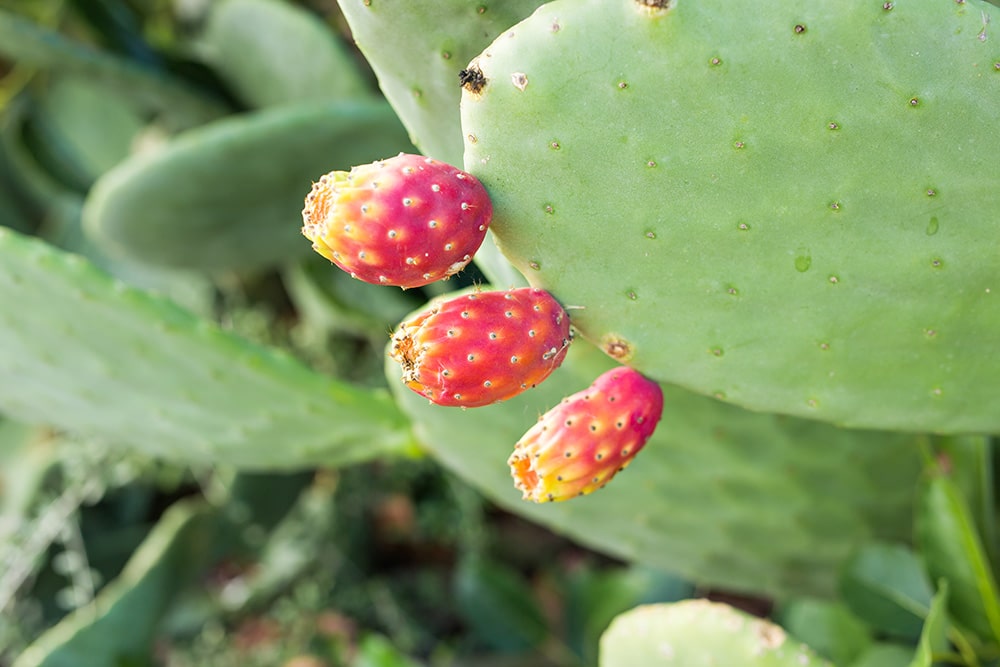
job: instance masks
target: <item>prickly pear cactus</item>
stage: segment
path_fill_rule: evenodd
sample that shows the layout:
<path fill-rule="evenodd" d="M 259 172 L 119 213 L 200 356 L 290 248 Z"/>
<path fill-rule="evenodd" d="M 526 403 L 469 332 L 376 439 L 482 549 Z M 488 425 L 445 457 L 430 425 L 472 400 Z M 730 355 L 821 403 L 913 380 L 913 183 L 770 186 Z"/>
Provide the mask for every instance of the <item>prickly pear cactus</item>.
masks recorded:
<path fill-rule="evenodd" d="M 387 375 L 399 405 L 413 419 L 415 436 L 433 456 L 499 504 L 589 546 L 624 559 L 678 573 L 696 582 L 779 597 L 795 594 L 831 595 L 838 569 L 857 547 L 869 540 L 908 541 L 914 485 L 920 471 L 917 437 L 900 433 L 844 430 L 816 421 L 752 412 L 664 384 L 664 413 L 655 433 L 628 468 L 594 494 L 558 503 L 525 503 L 515 488 L 506 462 L 517 440 L 546 411 L 615 364 L 592 346 L 575 343 L 561 366 L 540 386 L 502 403 L 462 411 L 433 405 L 401 384 L 399 363 L 387 361 Z"/>
<path fill-rule="evenodd" d="M 503 252 L 531 281 L 575 307 L 573 322 L 581 334 L 642 373 L 756 410 L 786 413 L 855 426 L 948 432 L 1000 430 L 1000 245 L 1000 131 L 1000 9 L 980 1 L 812 2 L 578 0 L 552 2 L 500 37 L 473 62 L 461 103 L 466 169 L 482 180 L 495 200 L 494 234 Z"/>

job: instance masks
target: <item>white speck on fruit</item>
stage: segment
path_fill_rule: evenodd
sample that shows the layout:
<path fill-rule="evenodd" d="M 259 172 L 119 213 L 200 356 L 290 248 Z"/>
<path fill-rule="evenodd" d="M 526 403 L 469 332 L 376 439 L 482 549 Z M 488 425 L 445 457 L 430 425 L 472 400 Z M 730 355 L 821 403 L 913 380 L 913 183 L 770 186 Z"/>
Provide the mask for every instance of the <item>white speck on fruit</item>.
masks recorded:
<path fill-rule="evenodd" d="M 431 186 L 431 190 L 434 192 L 440 192 L 440 185 L 436 184 L 432 184 Z"/>
<path fill-rule="evenodd" d="M 438 227 L 438 221 L 434 220 L 430 220 L 428 223 L 428 227 L 432 229 L 434 229 Z"/>

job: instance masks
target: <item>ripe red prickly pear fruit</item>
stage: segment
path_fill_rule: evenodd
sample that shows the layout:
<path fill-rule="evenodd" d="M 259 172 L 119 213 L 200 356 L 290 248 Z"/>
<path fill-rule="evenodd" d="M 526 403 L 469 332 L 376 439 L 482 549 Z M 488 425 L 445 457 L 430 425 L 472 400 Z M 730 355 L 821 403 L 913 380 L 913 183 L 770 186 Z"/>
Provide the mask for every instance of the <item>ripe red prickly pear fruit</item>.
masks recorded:
<path fill-rule="evenodd" d="M 402 153 L 395 157 L 352 168 L 350 172 L 335 171 L 322 176 L 304 201 L 302 234 L 313 242 L 313 249 L 356 278 L 370 283 L 399 286 L 405 288 L 422 286 L 451 276 L 465 267 L 482 243 L 492 218 L 492 205 L 486 190 L 475 177 L 450 165 L 422 156 Z"/>
<path fill-rule="evenodd" d="M 590 493 L 606 484 L 630 463 L 652 435 L 662 415 L 663 395 L 659 385 L 629 367 L 617 367 L 599 376 L 590 387 L 563 399 L 559 404 L 540 417 L 515 446 L 515 450 L 508 460 L 516 487 L 522 491 L 524 499 L 536 502 L 561 501 Z"/>
<path fill-rule="evenodd" d="M 411 389 L 439 405 L 448 406 L 477 407 L 508 399 L 542 382 L 564 360 L 571 338 L 569 317 L 559 303 L 546 291 L 534 288 L 519 288 L 506 291 L 477 292 L 442 301 L 400 325 L 392 340 L 390 356 L 402 365 L 402 379 Z"/>

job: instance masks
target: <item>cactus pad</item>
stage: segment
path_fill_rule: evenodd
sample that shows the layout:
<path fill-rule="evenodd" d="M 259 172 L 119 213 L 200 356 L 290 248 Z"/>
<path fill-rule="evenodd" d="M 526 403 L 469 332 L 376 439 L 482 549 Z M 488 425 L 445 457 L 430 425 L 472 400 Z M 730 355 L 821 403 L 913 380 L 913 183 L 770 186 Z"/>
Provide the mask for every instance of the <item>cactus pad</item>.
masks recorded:
<path fill-rule="evenodd" d="M 781 412 L 855 426 L 955 432 L 1000 432 L 1000 245 L 1000 131 L 1000 9 L 981 0 L 833 3 L 680 0 L 663 4 L 625 0 L 551 2 L 497 39 L 470 67 L 477 75 L 462 95 L 465 168 L 483 181 L 495 202 L 494 234 L 503 253 L 535 284 L 575 307 L 574 324 L 582 335 L 646 375 L 756 410 Z"/>
<path fill-rule="evenodd" d="M 413 418 L 416 437 L 438 460 L 506 508 L 608 554 L 678 573 L 699 583 L 782 597 L 791 593 L 829 595 L 834 591 L 836 571 L 858 545 L 869 540 L 907 541 L 911 530 L 913 491 L 921 469 L 916 437 L 895 433 L 843 430 L 817 421 L 755 413 L 664 384 L 663 419 L 636 462 L 605 488 L 569 502 L 537 504 L 524 501 L 512 482 L 506 461 L 518 440 L 546 409 L 583 388 L 614 364 L 594 347 L 577 340 L 561 367 L 537 388 L 502 403 L 461 411 L 434 406 L 398 382 L 399 366 L 390 360 L 385 371 L 401 407 Z"/>
<path fill-rule="evenodd" d="M 601 638 L 600 667 L 656 667 L 678 665 L 689 667 L 713 667 L 717 665 L 739 665 L 743 667 L 833 667 L 807 646 L 789 637 L 782 628 L 766 620 L 754 617 L 725 604 L 698 599 L 669 604 L 641 606 L 617 617 Z"/>
<path fill-rule="evenodd" d="M 540 4 L 539 0 L 340 0 L 340 7 L 350 26 L 354 38 L 378 77 L 381 88 L 410 133 L 414 143 L 426 155 L 453 164 L 461 164 L 462 142 L 457 109 L 460 97 L 459 74 L 469 60 L 504 30 L 528 15 Z"/>
<path fill-rule="evenodd" d="M 211 123 L 182 134 L 157 153 L 135 155 L 101 177 L 88 196 L 84 212 L 85 229 L 104 250 L 151 264 L 201 269 L 207 271 L 252 270 L 302 256 L 308 250 L 299 233 L 299 217 L 304 189 L 320 174 L 369 160 L 372 155 L 390 155 L 409 148 L 403 129 L 385 102 L 312 103 L 273 108 Z"/>
<path fill-rule="evenodd" d="M 104 438 L 110 443 L 131 445 L 149 454 L 179 461 L 224 461 L 250 468 L 288 468 L 366 460 L 409 441 L 406 421 L 384 392 L 360 389 L 315 374 L 287 355 L 251 344 L 198 319 L 169 301 L 115 283 L 81 258 L 60 252 L 40 242 L 0 228 L 0 410 L 14 418 Z"/>

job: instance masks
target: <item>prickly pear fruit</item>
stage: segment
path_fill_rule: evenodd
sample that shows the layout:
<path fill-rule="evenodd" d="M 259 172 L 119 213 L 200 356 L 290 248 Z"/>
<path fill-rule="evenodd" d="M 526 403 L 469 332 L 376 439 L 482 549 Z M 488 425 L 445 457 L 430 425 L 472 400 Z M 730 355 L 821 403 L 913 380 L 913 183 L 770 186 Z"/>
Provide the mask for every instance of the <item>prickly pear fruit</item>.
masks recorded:
<path fill-rule="evenodd" d="M 448 164 L 422 156 L 402 153 L 395 157 L 352 168 L 350 172 L 334 171 L 322 176 L 304 201 L 302 234 L 311 240 L 316 251 L 356 278 L 369 283 L 399 286 L 405 288 L 422 286 L 451 276 L 464 268 L 481 245 L 492 217 L 492 205 L 485 189 L 475 177 Z"/>
<path fill-rule="evenodd" d="M 400 325 L 392 340 L 389 355 L 403 366 L 402 379 L 409 388 L 440 406 L 478 407 L 508 399 L 540 383 L 562 363 L 571 340 L 569 317 L 563 308 L 548 292 L 535 288 L 519 288 L 506 291 L 475 292 L 440 302 Z"/>
<path fill-rule="evenodd" d="M 631 368 L 617 367 L 600 375 L 590 387 L 567 397 L 541 417 L 518 442 L 508 461 L 517 488 L 523 492 L 523 498 L 537 502 L 559 501 L 590 493 L 606 484 L 632 461 L 654 432 L 663 412 L 663 394 L 659 385 Z"/>

